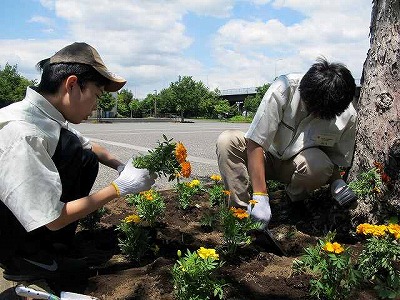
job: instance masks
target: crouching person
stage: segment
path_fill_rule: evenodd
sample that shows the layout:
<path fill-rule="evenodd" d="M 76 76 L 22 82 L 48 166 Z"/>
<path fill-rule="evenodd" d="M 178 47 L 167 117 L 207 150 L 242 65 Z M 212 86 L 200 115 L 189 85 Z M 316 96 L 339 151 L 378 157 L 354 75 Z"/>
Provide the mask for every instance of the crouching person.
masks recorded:
<path fill-rule="evenodd" d="M 5 279 L 15 281 L 25 281 L 85 276 L 88 267 L 84 260 L 69 258 L 60 254 L 54 245 L 62 245 L 67 248 L 71 246 L 78 220 L 100 208 L 118 196 L 150 189 L 155 180 L 155 175 L 144 169 L 135 169 L 130 160 L 125 165 L 100 145 L 91 142 L 71 127 L 70 123 L 78 124 L 90 116 L 98 98 L 105 91 L 115 92 L 124 86 L 126 81 L 110 72 L 95 49 L 86 43 L 74 43 L 62 49 L 49 58 L 38 63 L 38 67 L 42 70 L 41 80 L 38 86 L 27 88 L 26 97 L 21 101 L 0 109 L 0 265 L 4 270 L 3 275 Z M 98 172 L 99 162 L 118 171 L 119 175 L 114 182 L 95 193 L 90 193 Z"/>

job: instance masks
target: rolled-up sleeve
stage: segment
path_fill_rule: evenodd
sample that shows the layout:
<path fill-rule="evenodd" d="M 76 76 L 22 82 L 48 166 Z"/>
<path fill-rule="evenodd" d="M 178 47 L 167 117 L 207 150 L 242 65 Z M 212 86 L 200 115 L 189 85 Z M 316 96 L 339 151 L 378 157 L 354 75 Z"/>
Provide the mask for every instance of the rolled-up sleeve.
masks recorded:
<path fill-rule="evenodd" d="M 245 138 L 249 139 L 262 146 L 264 150 L 268 150 L 273 141 L 283 114 L 284 105 L 285 105 L 287 101 L 285 96 L 285 92 L 288 88 L 288 84 L 283 75 L 275 81 L 271 85 L 265 94 L 261 102 L 250 126 L 248 130 L 245 134 Z"/>

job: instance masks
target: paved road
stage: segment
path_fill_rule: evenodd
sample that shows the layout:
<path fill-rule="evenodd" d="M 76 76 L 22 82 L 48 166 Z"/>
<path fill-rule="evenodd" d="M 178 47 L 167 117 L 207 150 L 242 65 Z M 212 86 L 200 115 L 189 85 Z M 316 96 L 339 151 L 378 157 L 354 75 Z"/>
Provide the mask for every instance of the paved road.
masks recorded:
<path fill-rule="evenodd" d="M 219 173 L 218 170 L 215 152 L 215 143 L 220 133 L 225 130 L 230 129 L 238 129 L 244 131 L 248 130 L 249 124 L 202 121 L 195 121 L 192 123 L 158 122 L 141 123 L 84 123 L 73 126 L 77 129 L 85 136 L 105 147 L 123 161 L 127 160 L 133 155 L 143 154 L 157 145 L 157 141 L 162 141 L 162 134 L 177 141 L 183 142 L 188 151 L 188 159 L 192 165 L 192 178 L 199 178 L 207 177 L 213 173 Z M 117 172 L 101 165 L 99 174 L 92 191 L 100 189 L 116 178 Z M 172 185 L 162 178 L 157 180 L 155 188 L 160 189 L 170 188 Z"/>

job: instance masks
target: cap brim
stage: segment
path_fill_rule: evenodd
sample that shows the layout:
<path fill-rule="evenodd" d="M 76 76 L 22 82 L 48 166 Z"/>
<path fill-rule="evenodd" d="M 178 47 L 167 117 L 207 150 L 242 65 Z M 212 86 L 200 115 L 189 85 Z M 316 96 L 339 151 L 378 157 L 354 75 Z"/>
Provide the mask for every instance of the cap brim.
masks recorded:
<path fill-rule="evenodd" d="M 105 85 L 104 90 L 108 92 L 115 92 L 119 90 L 125 85 L 127 81 L 123 78 L 113 73 L 112 73 L 106 69 L 99 67 L 95 67 L 93 66 L 99 73 L 111 81 L 109 83 Z"/>

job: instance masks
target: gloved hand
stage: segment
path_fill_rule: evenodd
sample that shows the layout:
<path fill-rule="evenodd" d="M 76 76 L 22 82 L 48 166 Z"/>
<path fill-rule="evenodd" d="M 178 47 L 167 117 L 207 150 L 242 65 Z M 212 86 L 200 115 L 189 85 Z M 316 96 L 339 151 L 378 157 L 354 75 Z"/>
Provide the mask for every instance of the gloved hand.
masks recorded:
<path fill-rule="evenodd" d="M 117 167 L 117 171 L 119 175 L 121 174 L 125 167 L 125 164 L 122 164 Z"/>
<path fill-rule="evenodd" d="M 142 191 L 149 190 L 155 182 L 156 174 L 152 173 L 152 174 L 146 169 L 139 169 L 134 167 L 132 163 L 132 158 L 126 163 L 125 167 L 119 176 L 112 184 L 116 189 L 120 196 L 123 196 L 127 194 L 131 194 L 138 193 Z"/>
<path fill-rule="evenodd" d="M 261 229 L 265 229 L 268 225 L 269 222 L 271 218 L 271 210 L 269 202 L 269 198 L 268 194 L 258 193 L 254 193 L 253 196 L 252 200 L 258 201 L 256 202 L 258 203 L 254 204 L 249 203 L 247 207 L 247 211 L 251 217 L 258 221 L 262 223 L 262 225 Z"/>
<path fill-rule="evenodd" d="M 345 181 L 341 179 L 336 179 L 331 185 L 331 192 L 332 196 L 337 203 L 341 206 L 345 206 L 349 205 L 355 201 L 356 199 L 357 201 L 357 197 L 355 194 L 348 186 L 345 182 Z"/>

